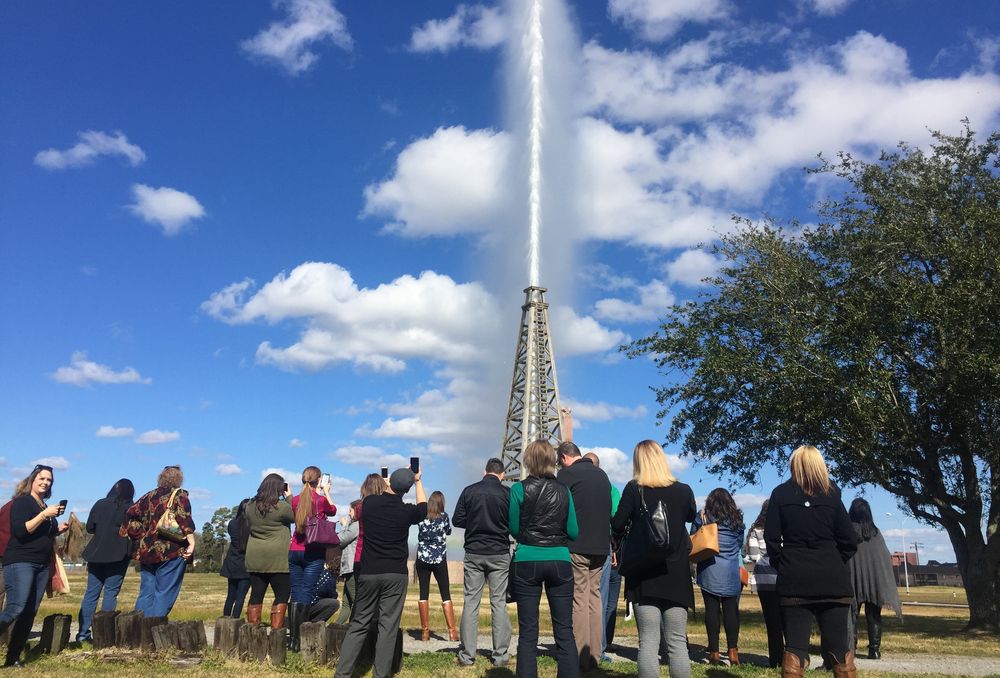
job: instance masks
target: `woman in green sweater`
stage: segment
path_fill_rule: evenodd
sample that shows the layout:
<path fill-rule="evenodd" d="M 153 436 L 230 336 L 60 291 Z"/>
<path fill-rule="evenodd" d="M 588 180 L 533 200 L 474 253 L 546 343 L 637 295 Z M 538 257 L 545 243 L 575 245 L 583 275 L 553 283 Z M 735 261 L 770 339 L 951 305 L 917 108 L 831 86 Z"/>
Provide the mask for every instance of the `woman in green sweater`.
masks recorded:
<path fill-rule="evenodd" d="M 291 496 L 287 483 L 279 474 L 271 473 L 265 477 L 246 509 L 249 532 L 245 561 L 251 584 L 251 589 L 247 613 L 247 621 L 253 625 L 260 624 L 264 597 L 269 585 L 275 595 L 271 611 L 270 625 L 272 629 L 283 628 L 290 591 L 290 584 L 287 553 L 290 539 L 290 526 L 295 520 L 289 500 Z"/>
<path fill-rule="evenodd" d="M 523 453 L 523 467 L 527 477 L 511 487 L 508 529 L 517 542 L 514 560 L 512 585 L 518 613 L 519 634 L 516 675 L 520 678 L 536 678 L 539 605 L 543 584 L 549 601 L 557 656 L 557 678 L 579 678 L 578 654 L 572 629 L 573 576 L 568 542 L 578 537 L 576 514 L 570 490 L 555 480 L 556 452 L 548 441 L 540 440 L 529 444 Z"/>

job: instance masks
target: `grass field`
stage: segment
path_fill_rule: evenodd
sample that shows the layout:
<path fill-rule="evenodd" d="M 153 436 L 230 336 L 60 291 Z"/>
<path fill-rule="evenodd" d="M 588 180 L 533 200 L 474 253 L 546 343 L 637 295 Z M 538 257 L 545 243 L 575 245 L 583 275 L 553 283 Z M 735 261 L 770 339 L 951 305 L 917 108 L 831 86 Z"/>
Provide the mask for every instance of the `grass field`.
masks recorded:
<path fill-rule="evenodd" d="M 902 623 L 891 615 L 884 615 L 883 651 L 916 654 L 953 654 L 984 657 L 1000 657 L 1000 643 L 996 636 L 971 636 L 961 632 L 967 618 L 967 610 L 959 608 L 920 607 L 904 607 L 904 619 Z M 202 620 L 212 623 L 220 614 L 225 600 L 226 580 L 215 574 L 188 574 L 171 617 L 176 620 Z M 757 598 L 753 595 L 743 595 L 741 602 L 741 618 L 740 651 L 766 654 L 766 636 Z M 76 616 L 85 586 L 85 573 L 70 572 L 71 595 L 44 600 L 38 617 L 57 612 Z M 956 588 L 938 587 L 912 588 L 909 597 L 901 590 L 901 599 L 915 602 L 952 604 L 965 602 L 964 591 Z M 119 598 L 119 609 L 130 609 L 136 599 L 139 577 L 130 571 Z M 419 628 L 416 600 L 416 587 L 412 585 L 402 620 L 403 630 Z M 689 623 L 689 637 L 692 644 L 705 645 L 706 635 L 699 606 Z M 624 608 L 620 607 L 616 634 L 622 637 L 635 637 L 637 633 L 635 623 L 624 620 Z M 439 633 L 445 628 L 436 593 L 432 593 L 431 628 Z M 484 599 L 481 609 L 481 628 L 485 633 L 489 623 L 489 599 Z M 540 633 L 547 635 L 552 632 L 544 599 Z M 452 586 L 452 596 L 456 606 L 456 617 L 460 614 L 462 599 L 461 586 Z M 512 622 L 516 631 L 516 608 L 509 606 Z M 863 631 L 859 647 L 866 648 Z"/>

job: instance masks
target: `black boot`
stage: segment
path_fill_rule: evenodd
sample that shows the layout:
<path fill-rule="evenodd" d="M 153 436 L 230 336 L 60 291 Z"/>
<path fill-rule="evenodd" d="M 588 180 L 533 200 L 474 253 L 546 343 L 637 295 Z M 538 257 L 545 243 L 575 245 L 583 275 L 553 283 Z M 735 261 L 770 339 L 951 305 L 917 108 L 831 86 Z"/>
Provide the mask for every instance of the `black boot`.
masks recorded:
<path fill-rule="evenodd" d="M 287 646 L 289 650 L 296 652 L 300 651 L 300 627 L 303 622 L 308 621 L 309 606 L 306 604 L 293 602 L 289 604 L 288 613 L 288 637 Z"/>
<path fill-rule="evenodd" d="M 865 611 L 869 642 L 868 659 L 881 659 L 880 649 L 882 632 L 881 608 L 866 602 Z"/>

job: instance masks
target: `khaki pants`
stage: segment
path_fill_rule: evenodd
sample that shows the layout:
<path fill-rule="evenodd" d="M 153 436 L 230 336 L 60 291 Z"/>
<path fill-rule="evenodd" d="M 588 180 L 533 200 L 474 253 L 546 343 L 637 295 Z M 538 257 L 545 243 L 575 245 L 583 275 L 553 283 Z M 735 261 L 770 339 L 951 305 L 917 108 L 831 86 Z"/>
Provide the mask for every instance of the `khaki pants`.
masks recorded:
<path fill-rule="evenodd" d="M 602 648 L 603 611 L 600 589 L 600 582 L 603 566 L 607 558 L 607 554 L 593 555 L 571 554 L 574 581 L 573 602 L 573 629 L 580 660 L 580 669 L 587 672 L 599 664 Z"/>

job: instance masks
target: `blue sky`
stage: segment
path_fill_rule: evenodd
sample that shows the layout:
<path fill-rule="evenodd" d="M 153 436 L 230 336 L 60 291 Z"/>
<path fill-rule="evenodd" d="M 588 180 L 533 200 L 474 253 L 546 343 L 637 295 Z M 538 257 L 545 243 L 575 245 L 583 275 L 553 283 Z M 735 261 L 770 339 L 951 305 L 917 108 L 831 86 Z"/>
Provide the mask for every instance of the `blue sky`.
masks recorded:
<path fill-rule="evenodd" d="M 71 3 L 14 0 L 0 7 L 0 295 L 2 375 L 0 442 L 5 487 L 41 458 L 57 465 L 55 492 L 83 514 L 122 475 L 148 490 L 162 464 L 183 464 L 199 522 L 254 491 L 264 471 L 317 465 L 335 476 L 335 500 L 349 501 L 365 472 L 420 454 L 430 487 L 443 489 L 451 502 L 499 448 L 526 265 L 524 0 L 482 4 L 281 0 L 275 2 Z M 900 140 L 926 145 L 928 128 L 956 131 L 965 116 L 981 132 L 996 129 L 1000 111 L 1000 12 L 994 2 L 795 0 L 760 2 L 641 0 L 578 3 L 544 0 L 546 52 L 542 284 L 548 287 L 562 396 L 577 413 L 577 442 L 598 451 L 616 483 L 626 481 L 634 442 L 662 435 L 650 386 L 660 380 L 650 362 L 622 360 L 616 346 L 654 330 L 659 309 L 694 295 L 715 262 L 698 247 L 729 227 L 730 213 L 813 220 L 810 204 L 842 187 L 802 174 L 820 152 L 852 151 L 867 156 Z M 944 536 L 911 522 L 906 527 L 928 557 L 952 558 Z M 701 497 L 724 481 L 672 456 L 675 466 Z M 767 469 L 756 486 L 734 488 L 748 515 L 779 478 Z M 898 512 L 892 499 L 868 489 L 879 513 Z M 898 518 L 885 519 L 890 544 L 899 542 Z"/>

